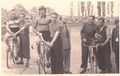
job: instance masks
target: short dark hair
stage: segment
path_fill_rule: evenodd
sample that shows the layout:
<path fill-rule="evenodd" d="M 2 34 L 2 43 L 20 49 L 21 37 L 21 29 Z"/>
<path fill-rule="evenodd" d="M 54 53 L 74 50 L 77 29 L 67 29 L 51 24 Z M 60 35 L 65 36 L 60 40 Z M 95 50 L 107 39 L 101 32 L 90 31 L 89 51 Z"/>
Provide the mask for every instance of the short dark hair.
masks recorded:
<path fill-rule="evenodd" d="M 95 21 L 95 16 L 91 15 L 88 17 L 92 17 Z"/>
<path fill-rule="evenodd" d="M 97 20 L 102 20 L 102 22 L 105 22 L 105 19 L 102 17 L 101 17 Z"/>
<path fill-rule="evenodd" d="M 46 8 L 44 6 L 40 6 L 39 9 L 39 11 L 43 10 L 46 11 Z"/>
<path fill-rule="evenodd" d="M 115 20 L 115 24 L 119 22 L 119 18 L 116 18 Z"/>
<path fill-rule="evenodd" d="M 52 12 L 52 14 L 58 16 L 58 13 L 54 12 Z"/>

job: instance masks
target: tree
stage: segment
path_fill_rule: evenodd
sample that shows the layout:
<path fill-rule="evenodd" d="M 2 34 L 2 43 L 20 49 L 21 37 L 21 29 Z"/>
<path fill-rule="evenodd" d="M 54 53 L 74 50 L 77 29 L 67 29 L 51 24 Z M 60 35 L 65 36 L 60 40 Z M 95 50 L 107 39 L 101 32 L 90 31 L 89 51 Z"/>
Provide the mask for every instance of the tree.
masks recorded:
<path fill-rule="evenodd" d="M 46 12 L 47 16 L 50 16 L 52 12 L 55 12 L 52 8 L 48 7 L 46 7 Z"/>
<path fill-rule="evenodd" d="M 8 19 L 8 17 L 9 11 L 5 10 L 7 9 L 1 8 L 1 20 L 2 18 L 1 23 L 2 25 L 6 24 L 6 23 Z"/>
<path fill-rule="evenodd" d="M 87 9 L 88 17 L 90 15 L 91 3 L 89 0 L 87 3 Z"/>
<path fill-rule="evenodd" d="M 114 3 L 115 2 L 111 1 L 111 17 L 113 17 L 113 13 Z"/>
<path fill-rule="evenodd" d="M 105 8 L 105 1 L 103 1 L 102 4 L 102 16 L 105 16 L 106 9 Z"/>
<path fill-rule="evenodd" d="M 73 10 L 73 2 L 70 2 L 70 15 L 73 16 L 74 15 Z"/>
<path fill-rule="evenodd" d="M 111 13 L 110 12 L 109 6 L 110 6 L 108 1 L 107 8 L 107 12 L 108 10 L 107 14 Z"/>
<path fill-rule="evenodd" d="M 98 3 L 97 7 L 98 11 L 98 16 L 101 16 L 101 2 L 96 2 Z"/>
<path fill-rule="evenodd" d="M 14 10 L 14 14 L 17 16 L 21 15 L 19 14 L 29 15 L 29 12 L 24 8 L 25 7 L 20 4 L 16 4 L 13 8 L 13 9 L 10 10 L 10 16 Z"/>
<path fill-rule="evenodd" d="M 78 0 L 78 15 L 80 18 L 80 4 Z"/>
<path fill-rule="evenodd" d="M 84 16 L 85 8 L 85 2 L 81 2 L 81 10 L 82 16 Z"/>

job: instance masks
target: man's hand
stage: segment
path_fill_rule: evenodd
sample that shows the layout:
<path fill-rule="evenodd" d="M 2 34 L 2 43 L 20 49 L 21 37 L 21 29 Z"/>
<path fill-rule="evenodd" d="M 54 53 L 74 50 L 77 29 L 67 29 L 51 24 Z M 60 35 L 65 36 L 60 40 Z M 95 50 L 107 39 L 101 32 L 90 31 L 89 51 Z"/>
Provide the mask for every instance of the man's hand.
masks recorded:
<path fill-rule="evenodd" d="M 84 37 L 83 40 L 82 38 L 83 42 L 87 42 L 87 41 Z"/>
<path fill-rule="evenodd" d="M 50 44 L 50 47 L 52 47 L 54 43 L 52 41 Z"/>
<path fill-rule="evenodd" d="M 47 45 L 48 46 L 50 47 L 50 42 L 45 42 Z"/>
<path fill-rule="evenodd" d="M 103 43 L 99 45 L 104 46 L 105 46 L 106 43 Z"/>

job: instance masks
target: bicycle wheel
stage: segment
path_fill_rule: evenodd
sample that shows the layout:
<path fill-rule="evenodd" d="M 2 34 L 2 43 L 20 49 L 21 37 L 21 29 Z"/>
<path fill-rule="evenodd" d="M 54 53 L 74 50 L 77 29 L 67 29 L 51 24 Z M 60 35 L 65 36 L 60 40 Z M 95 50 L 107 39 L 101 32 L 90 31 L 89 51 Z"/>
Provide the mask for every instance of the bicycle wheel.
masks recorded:
<path fill-rule="evenodd" d="M 47 70 L 46 63 L 47 65 L 46 60 L 46 54 L 44 50 L 43 56 L 44 58 L 43 59 L 44 61 L 43 68 L 45 75 L 47 72 Z"/>
<path fill-rule="evenodd" d="M 38 66 L 38 73 L 41 74 L 41 68 L 39 63 Z"/>
<path fill-rule="evenodd" d="M 39 45 L 40 45 L 38 49 L 37 48 L 38 52 L 38 55 L 39 59 L 37 61 L 38 69 L 38 73 L 41 74 L 43 70 L 43 42 L 41 41 L 40 40 Z"/>
<path fill-rule="evenodd" d="M 6 52 L 6 60 L 7 68 L 11 68 L 10 67 L 12 63 L 11 62 L 14 58 L 14 54 L 13 53 L 14 47 L 12 39 L 11 39 L 9 43 L 10 43 L 10 47 L 9 51 Z"/>
<path fill-rule="evenodd" d="M 10 68 L 11 62 L 11 51 L 7 51 L 6 54 L 6 63 L 8 70 Z"/>
<path fill-rule="evenodd" d="M 96 56 L 94 52 L 95 50 L 92 49 L 94 48 L 90 49 L 89 57 L 90 63 L 90 72 L 93 73 L 97 73 L 97 65 Z"/>

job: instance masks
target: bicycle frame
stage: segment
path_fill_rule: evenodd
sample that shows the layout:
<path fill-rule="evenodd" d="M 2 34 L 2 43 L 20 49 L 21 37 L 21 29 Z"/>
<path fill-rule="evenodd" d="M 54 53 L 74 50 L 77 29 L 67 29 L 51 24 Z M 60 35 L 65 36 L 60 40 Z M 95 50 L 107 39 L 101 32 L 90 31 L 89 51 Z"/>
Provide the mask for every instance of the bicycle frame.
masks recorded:
<path fill-rule="evenodd" d="M 46 72 L 47 68 L 46 70 L 47 64 L 47 60 L 48 62 L 47 58 L 48 48 L 47 50 L 48 44 L 47 46 L 46 41 L 41 38 L 42 37 L 38 35 L 39 39 L 37 42 L 40 46 L 39 45 L 40 49 L 37 49 L 38 53 L 38 58 L 37 62 L 39 73 L 40 75 L 41 71 L 41 67 L 43 70 L 45 74 Z M 50 63 L 50 62 L 49 61 L 49 63 Z"/>
<path fill-rule="evenodd" d="M 12 63 L 8 60 L 11 60 L 12 57 L 13 63 L 16 63 L 15 57 L 17 57 L 17 55 L 19 48 L 18 48 L 16 43 L 19 43 L 17 37 L 16 36 L 12 36 L 9 38 L 10 50 L 11 51 L 7 51 L 7 55 L 6 58 L 7 56 L 6 62 L 7 60 L 7 68 L 10 68 L 10 63 Z"/>
<path fill-rule="evenodd" d="M 89 49 L 88 58 L 89 56 L 90 68 L 90 72 L 93 73 L 97 73 L 97 61 L 96 56 L 94 52 L 96 51 L 97 53 L 99 44 L 95 45 L 89 45 L 83 44 L 83 45 L 88 47 Z M 94 50 L 95 47 L 96 50 Z"/>
<path fill-rule="evenodd" d="M 96 57 L 95 52 L 96 51 L 98 50 L 96 46 L 89 46 L 89 56 L 90 68 L 91 73 L 97 73 L 97 61 Z M 96 50 L 94 50 L 95 47 Z"/>

